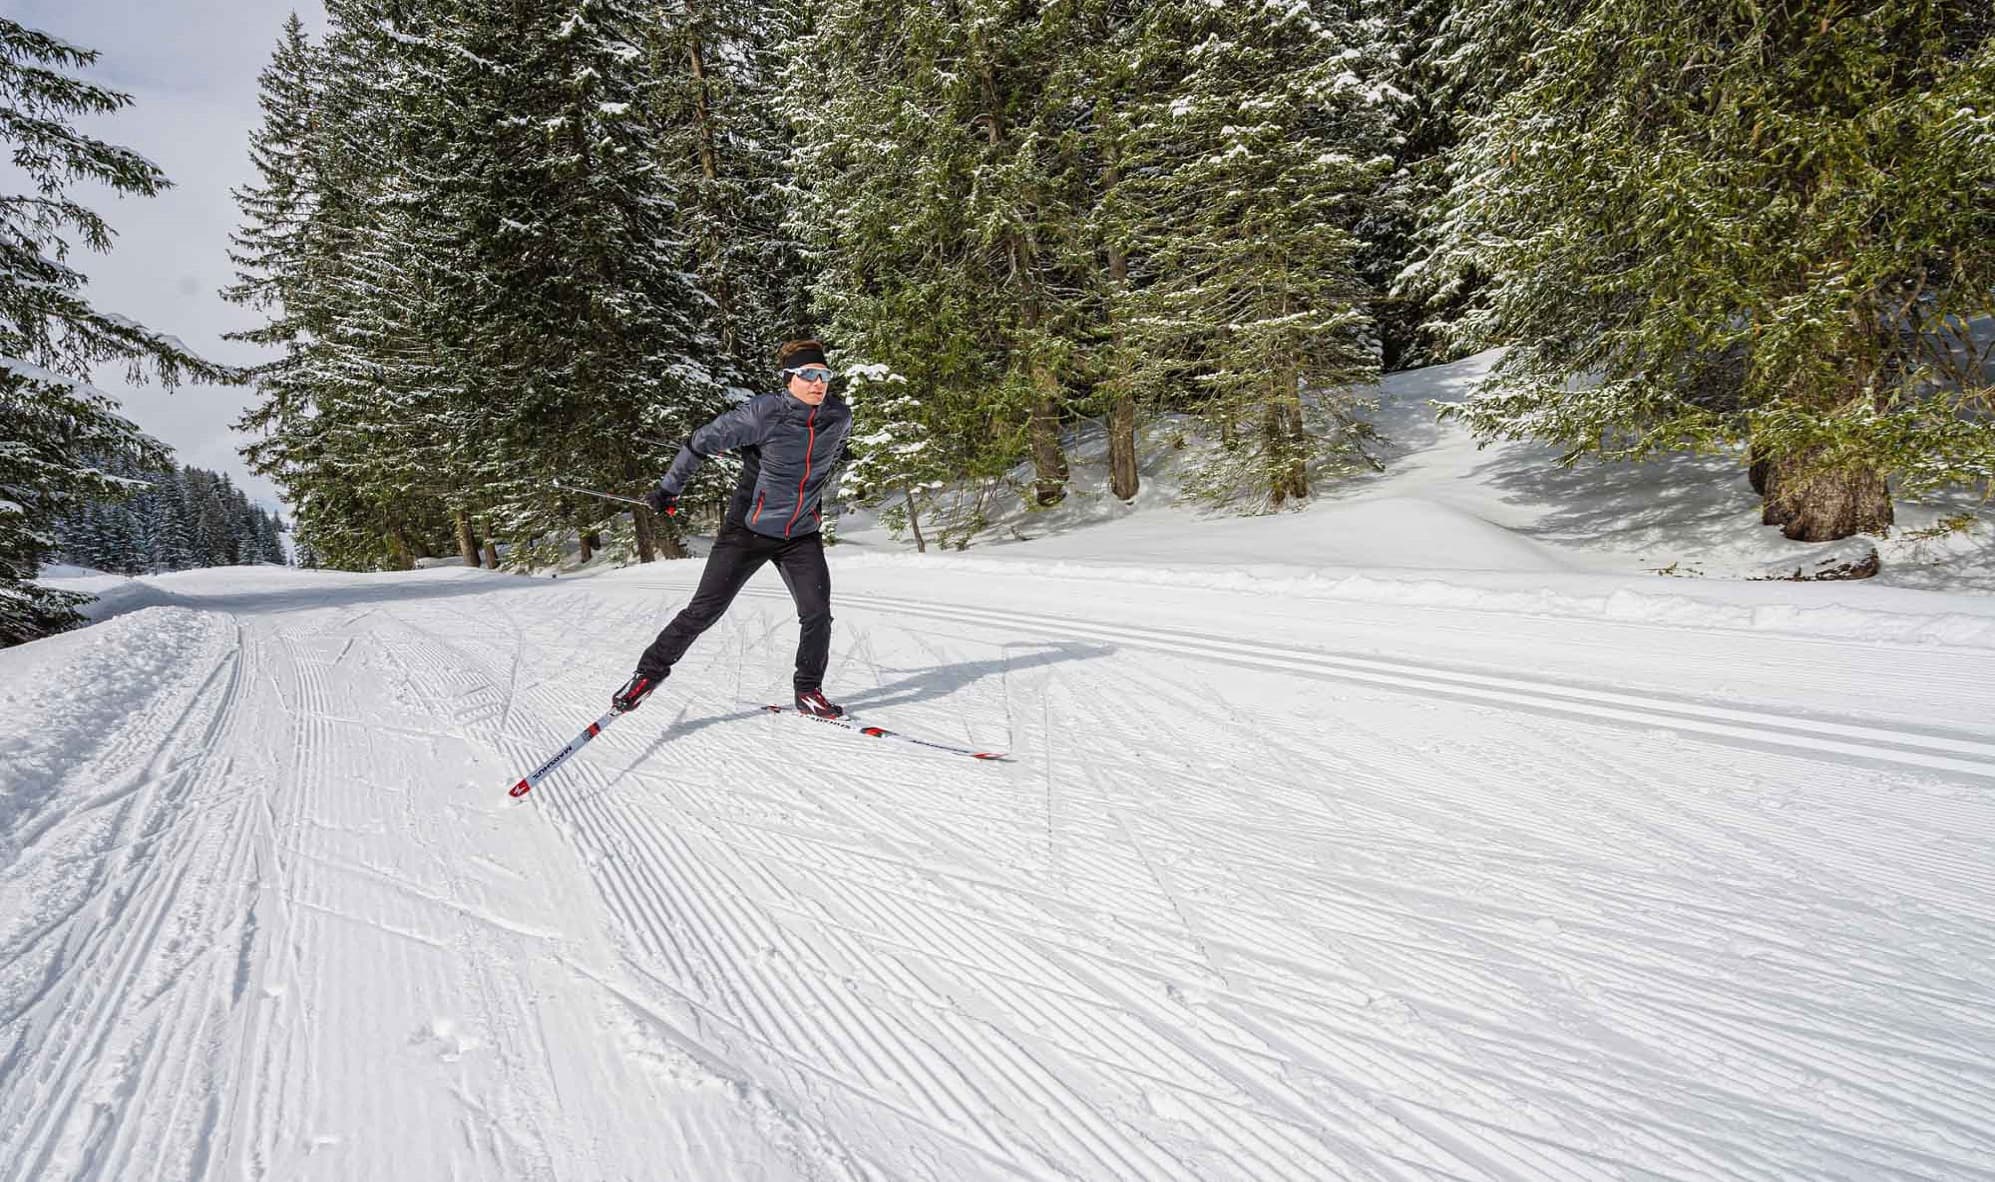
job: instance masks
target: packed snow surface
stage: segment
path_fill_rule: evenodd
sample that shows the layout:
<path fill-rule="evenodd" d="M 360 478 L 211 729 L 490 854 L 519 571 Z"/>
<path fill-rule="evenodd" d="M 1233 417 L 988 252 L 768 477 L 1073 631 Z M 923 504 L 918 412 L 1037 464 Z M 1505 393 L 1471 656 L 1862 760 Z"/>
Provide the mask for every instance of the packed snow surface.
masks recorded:
<path fill-rule="evenodd" d="M 1757 583 L 1644 575 L 1648 546 L 1757 563 L 1772 545 L 1725 524 L 1694 540 L 1665 512 L 1605 544 L 1552 499 L 1505 501 L 1473 473 L 1516 458 L 1402 431 L 1403 452 L 1380 480 L 1300 513 L 1229 523 L 1148 506 L 1080 530 L 1021 517 L 1024 541 L 914 557 L 866 528 L 833 551 L 837 624 L 829 688 L 861 721 L 1010 756 L 985 764 L 761 712 L 787 696 L 795 613 L 776 576 L 763 573 L 658 691 L 520 801 L 506 789 L 585 727 L 698 578 L 696 561 L 534 579 L 452 567 L 381 576 L 238 568 L 129 580 L 65 570 L 49 581 L 109 590 L 92 627 L 0 653 L 0 1179 L 1188 1179 L 1995 1178 L 1995 609 L 1988 596 L 1861 583 Z M 1690 515 L 1737 515 L 1709 494 Z"/>

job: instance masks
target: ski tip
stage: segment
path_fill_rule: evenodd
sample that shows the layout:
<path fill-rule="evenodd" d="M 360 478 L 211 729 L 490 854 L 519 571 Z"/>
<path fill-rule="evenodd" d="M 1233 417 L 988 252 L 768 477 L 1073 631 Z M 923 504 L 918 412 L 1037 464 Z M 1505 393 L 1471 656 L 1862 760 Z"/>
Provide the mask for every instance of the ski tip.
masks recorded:
<path fill-rule="evenodd" d="M 527 794 L 531 787 L 531 785 L 527 780 L 523 779 L 510 789 L 509 795 L 515 798 L 522 797 Z"/>
<path fill-rule="evenodd" d="M 979 760 L 992 761 L 1002 761 L 1006 759 L 1006 753 L 973 753 L 973 757 Z"/>

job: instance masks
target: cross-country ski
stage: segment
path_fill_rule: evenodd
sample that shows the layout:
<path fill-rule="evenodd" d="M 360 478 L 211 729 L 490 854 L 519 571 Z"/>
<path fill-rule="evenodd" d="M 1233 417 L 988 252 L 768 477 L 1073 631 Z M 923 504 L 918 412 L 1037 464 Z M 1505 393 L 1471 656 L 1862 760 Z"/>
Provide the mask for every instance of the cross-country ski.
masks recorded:
<path fill-rule="evenodd" d="M 769 713 L 801 718 L 816 723 L 832 726 L 869 737 L 885 739 L 943 752 L 962 755 L 985 761 L 1001 761 L 1006 758 L 1003 752 L 988 752 L 899 733 L 849 717 L 829 717 L 776 704 L 763 704 L 760 708 Z"/>
<path fill-rule="evenodd" d="M 509 790 L 509 795 L 517 798 L 525 795 L 590 741 L 599 735 L 623 711 L 612 709 L 588 727 L 553 755 L 517 781 Z"/>

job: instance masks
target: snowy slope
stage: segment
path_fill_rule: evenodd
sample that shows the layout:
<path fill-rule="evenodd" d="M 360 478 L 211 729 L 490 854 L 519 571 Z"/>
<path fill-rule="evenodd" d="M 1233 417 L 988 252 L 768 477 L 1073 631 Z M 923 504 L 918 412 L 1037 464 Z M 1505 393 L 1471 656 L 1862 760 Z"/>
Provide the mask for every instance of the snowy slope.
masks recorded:
<path fill-rule="evenodd" d="M 1982 599 L 1909 590 L 1838 608 L 1833 585 L 1729 585 L 1594 573 L 1298 572 L 1289 548 L 1261 550 L 1263 579 L 1187 564 L 1173 582 L 1135 545 L 1107 566 L 1010 552 L 931 563 L 841 547 L 832 687 L 863 717 L 918 735 L 1010 750 L 1004 765 L 933 756 L 755 711 L 786 685 L 794 615 L 774 576 L 763 576 L 659 693 L 520 803 L 505 787 L 587 721 L 698 576 L 693 562 L 547 581 L 449 569 L 380 576 L 213 570 L 138 582 L 158 603 L 0 658 L 0 1180 L 167 1178 L 374 1179 L 1995 1177 L 1995 704 Z M 1457 598 L 1297 594 L 1364 576 L 1377 588 L 1454 587 Z M 1674 615 L 1590 609 L 1676 591 Z M 1860 640 L 1861 625 L 1896 620 L 1899 641 Z"/>
<path fill-rule="evenodd" d="M 504 789 L 587 723 L 698 578 L 695 562 L 533 579 L 448 568 L 385 576 L 237 568 L 131 580 L 66 569 L 48 581 L 103 593 L 92 628 L 0 653 L 0 1179 L 666 1179 L 1995 1178 L 1995 612 L 1986 532 L 1881 540 L 1886 576 L 1857 584 L 1733 580 L 1849 557 L 1850 547 L 1793 547 L 1765 528 L 1737 470 L 1703 459 L 1568 474 L 1532 447 L 1477 448 L 1426 408 L 1462 393 L 1487 358 L 1391 380 L 1382 396 L 1388 469 L 1269 518 L 1207 517 L 1171 503 L 1186 453 L 1161 450 L 1136 508 L 1113 503 L 1085 440 L 1075 451 L 1077 494 L 1051 513 L 1012 506 L 969 552 L 918 556 L 860 519 L 833 553 L 838 617 L 830 688 L 863 719 L 922 737 L 1012 752 L 1002 765 L 934 755 L 758 712 L 786 688 L 795 619 L 778 580 L 764 574 L 659 693 L 520 802 Z"/>
<path fill-rule="evenodd" d="M 1107 492 L 1106 443 L 1099 430 L 1084 432 L 1068 450 L 1075 469 L 1074 492 L 1054 510 L 1029 509 L 1018 495 L 1001 497 L 990 528 L 979 535 L 971 552 L 1228 569 L 1279 563 L 1287 573 L 1368 571 L 1667 573 L 1685 579 L 1736 580 L 1810 574 L 1879 552 L 1884 570 L 1874 585 L 1995 593 L 1995 525 L 1984 520 L 1955 533 L 1933 528 L 1942 518 L 1981 507 L 1971 496 L 1943 497 L 1927 505 L 1900 501 L 1892 535 L 1813 545 L 1793 543 L 1760 522 L 1761 506 L 1737 460 L 1725 457 L 1666 456 L 1640 464 L 1557 466 L 1555 449 L 1501 441 L 1482 448 L 1457 424 L 1435 422 L 1434 406 L 1461 401 L 1498 356 L 1490 352 L 1449 365 L 1391 375 L 1376 393 L 1383 472 L 1354 479 L 1318 478 L 1315 498 L 1302 510 L 1261 517 L 1205 516 L 1177 502 L 1182 477 L 1207 449 L 1187 427 L 1169 419 L 1147 425 L 1142 491 L 1133 507 L 1124 506 Z M 863 548 L 906 549 L 863 516 L 841 524 L 841 537 Z M 1029 466 L 1015 474 L 1021 492 L 1031 479 Z"/>

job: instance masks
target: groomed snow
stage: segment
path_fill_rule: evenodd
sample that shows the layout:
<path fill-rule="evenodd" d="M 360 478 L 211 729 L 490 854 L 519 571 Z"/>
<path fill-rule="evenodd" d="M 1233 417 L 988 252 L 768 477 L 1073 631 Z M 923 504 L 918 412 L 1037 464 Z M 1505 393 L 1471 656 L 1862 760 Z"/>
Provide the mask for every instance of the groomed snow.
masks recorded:
<path fill-rule="evenodd" d="M 520 802 L 505 789 L 588 722 L 698 578 L 696 562 L 530 578 L 456 568 L 357 576 L 251 567 L 130 580 L 87 629 L 0 653 L 0 1179 L 662 1179 L 1995 1178 L 1995 690 L 1988 675 L 1995 615 L 1964 549 L 1947 561 L 1943 591 L 1859 583 L 1754 583 L 1642 573 L 1663 551 L 1746 567 L 1778 554 L 1723 489 L 1622 531 L 1584 528 L 1554 481 L 1510 502 L 1493 481 L 1522 460 L 1403 430 L 1387 474 L 1296 515 L 1200 521 L 1151 499 L 1132 513 L 1088 501 L 1011 519 L 1032 540 L 916 558 L 865 527 L 833 552 L 838 620 L 829 688 L 863 719 L 923 737 L 1009 751 L 1000 765 L 930 754 L 757 711 L 785 692 L 796 623 L 779 581 L 764 574 L 655 695 Z"/>

